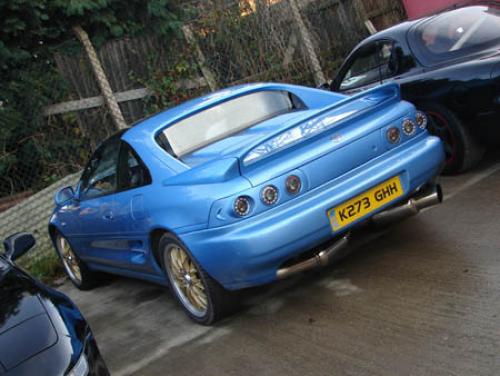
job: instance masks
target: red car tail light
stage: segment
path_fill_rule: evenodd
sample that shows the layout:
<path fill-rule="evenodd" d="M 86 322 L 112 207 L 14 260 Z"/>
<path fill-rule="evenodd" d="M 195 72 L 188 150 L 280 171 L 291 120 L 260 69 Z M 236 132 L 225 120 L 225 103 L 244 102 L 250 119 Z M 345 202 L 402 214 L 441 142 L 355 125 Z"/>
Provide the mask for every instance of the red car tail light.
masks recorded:
<path fill-rule="evenodd" d="M 421 111 L 417 111 L 416 114 L 416 122 L 418 126 L 422 129 L 424 129 L 427 127 L 428 121 L 426 114 Z"/>
<path fill-rule="evenodd" d="M 251 204 L 251 203 L 250 199 L 246 196 L 239 196 L 235 201 L 233 207 L 233 209 L 236 215 L 241 216 L 239 217 L 245 216 L 250 212 Z"/>
<path fill-rule="evenodd" d="M 277 202 L 278 198 L 278 189 L 274 186 L 270 185 L 265 187 L 264 187 L 261 192 L 261 199 L 263 203 L 267 205 L 271 205 Z"/>
<path fill-rule="evenodd" d="M 393 127 L 392 127 L 388 129 L 386 134 L 387 138 L 387 139 L 391 144 L 395 144 L 399 142 L 401 137 L 399 128 Z"/>
<path fill-rule="evenodd" d="M 292 194 L 296 194 L 300 191 L 301 187 L 301 181 L 299 177 L 295 175 L 291 175 L 287 177 L 286 182 L 286 189 L 288 193 Z"/>
<path fill-rule="evenodd" d="M 411 136 L 415 134 L 417 128 L 416 127 L 416 123 L 409 119 L 405 119 L 402 124 L 402 127 L 403 131 L 407 136 Z"/>

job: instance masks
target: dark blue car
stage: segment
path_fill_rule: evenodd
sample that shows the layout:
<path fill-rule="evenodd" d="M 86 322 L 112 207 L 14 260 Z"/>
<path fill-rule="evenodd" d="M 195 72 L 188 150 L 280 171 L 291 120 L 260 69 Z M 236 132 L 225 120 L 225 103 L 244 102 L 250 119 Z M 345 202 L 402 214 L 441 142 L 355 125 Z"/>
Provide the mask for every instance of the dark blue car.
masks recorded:
<path fill-rule="evenodd" d="M 209 324 L 222 317 L 231 304 L 231 291 L 267 283 L 325 263 L 347 243 L 349 230 L 370 219 L 381 221 L 416 213 L 423 207 L 437 204 L 441 199 L 441 194 L 433 179 L 439 174 L 444 157 L 441 141 L 426 131 L 426 117 L 407 102 L 401 100 L 398 85 L 388 85 L 351 97 L 322 90 L 283 84 L 251 84 L 219 91 L 185 103 L 144 120 L 106 140 L 92 156 L 75 190 L 68 186 L 56 195 L 56 206 L 48 229 L 69 276 L 77 288 L 88 289 L 95 285 L 98 272 L 109 272 L 169 285 L 188 315 L 199 323 Z"/>
<path fill-rule="evenodd" d="M 485 146 L 499 139 L 500 106 L 500 3 L 491 1 L 489 6 L 464 7 L 429 17 L 402 23 L 372 35 L 357 45 L 349 55 L 331 84 L 332 91 L 352 94 L 389 82 L 396 82 L 400 85 L 403 99 L 408 100 L 429 116 L 429 131 L 440 137 L 444 144 L 446 159 L 444 173 L 460 173 L 472 168 L 480 161 L 485 151 Z"/>
<path fill-rule="evenodd" d="M 15 265 L 14 261 L 28 251 L 35 243 L 33 236 L 25 233 L 19 233 L 7 238 L 4 243 L 6 252 L 0 256 L 0 375 L 5 376 L 110 376 L 102 358 L 89 326 L 78 309 L 67 296 L 37 281 Z"/>

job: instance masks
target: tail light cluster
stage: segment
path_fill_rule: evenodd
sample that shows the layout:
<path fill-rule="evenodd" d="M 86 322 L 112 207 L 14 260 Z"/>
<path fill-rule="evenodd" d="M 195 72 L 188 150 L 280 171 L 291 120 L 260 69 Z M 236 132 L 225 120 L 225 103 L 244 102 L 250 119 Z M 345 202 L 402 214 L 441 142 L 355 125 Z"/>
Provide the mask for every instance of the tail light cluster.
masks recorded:
<path fill-rule="evenodd" d="M 388 141 L 392 144 L 395 144 L 399 142 L 401 137 L 399 128 L 395 127 L 390 127 L 387 131 L 387 137 Z"/>
<path fill-rule="evenodd" d="M 235 201 L 233 207 L 235 214 L 242 217 L 243 216 L 247 215 L 250 211 L 251 205 L 251 198 L 247 196 L 239 196 Z"/>
<path fill-rule="evenodd" d="M 260 190 L 260 199 L 263 204 L 267 206 L 271 206 L 277 203 L 280 196 L 279 189 L 274 185 L 267 185 Z M 233 207 L 234 212 L 237 216 L 242 217 L 247 215 L 250 213 L 253 203 L 253 199 L 249 196 L 238 196 L 234 202 Z M 299 193 L 302 187 L 301 179 L 296 175 L 289 175 L 285 181 L 285 190 L 290 195 L 295 195 Z"/>
<path fill-rule="evenodd" d="M 402 124 L 402 128 L 404 133 L 408 136 L 411 136 L 415 134 L 417 129 L 416 123 L 413 120 L 409 119 L 405 119 Z"/>
<path fill-rule="evenodd" d="M 286 182 L 286 189 L 288 193 L 294 195 L 300 192 L 301 187 L 302 185 L 301 181 L 299 177 L 295 175 L 291 175 L 287 177 Z"/>
<path fill-rule="evenodd" d="M 420 129 L 426 129 L 428 123 L 428 119 L 424 112 L 418 111 L 417 110 L 416 117 L 416 122 Z"/>
<path fill-rule="evenodd" d="M 401 127 L 402 131 L 406 136 L 410 137 L 416 134 L 418 127 L 422 130 L 426 129 L 428 121 L 427 117 L 422 111 L 417 111 L 415 116 L 415 120 L 407 118 L 402 121 Z M 394 144 L 398 144 L 401 140 L 401 133 L 400 128 L 396 126 L 392 126 L 386 130 L 386 136 L 389 143 Z"/>
<path fill-rule="evenodd" d="M 262 202 L 267 205 L 272 205 L 276 203 L 278 201 L 279 195 L 278 189 L 274 186 L 272 185 L 268 185 L 261 190 L 260 197 Z"/>

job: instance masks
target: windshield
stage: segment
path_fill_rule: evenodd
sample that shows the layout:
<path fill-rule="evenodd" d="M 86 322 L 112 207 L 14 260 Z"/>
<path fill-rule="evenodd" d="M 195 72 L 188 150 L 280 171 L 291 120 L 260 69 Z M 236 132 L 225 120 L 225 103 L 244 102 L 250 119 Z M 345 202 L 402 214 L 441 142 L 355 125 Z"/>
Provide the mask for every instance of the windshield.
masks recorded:
<path fill-rule="evenodd" d="M 486 47 L 490 44 L 500 42 L 500 12 L 494 8 L 477 6 L 459 9 L 451 12 L 444 13 L 424 23 L 417 28 L 417 40 L 422 47 L 422 51 L 433 60 L 464 55 L 472 50 Z"/>
<path fill-rule="evenodd" d="M 235 98 L 204 110 L 164 129 L 162 133 L 176 157 L 181 157 L 193 151 L 225 138 L 270 118 L 295 110 L 294 99 L 290 93 L 282 91 L 261 91 Z"/>

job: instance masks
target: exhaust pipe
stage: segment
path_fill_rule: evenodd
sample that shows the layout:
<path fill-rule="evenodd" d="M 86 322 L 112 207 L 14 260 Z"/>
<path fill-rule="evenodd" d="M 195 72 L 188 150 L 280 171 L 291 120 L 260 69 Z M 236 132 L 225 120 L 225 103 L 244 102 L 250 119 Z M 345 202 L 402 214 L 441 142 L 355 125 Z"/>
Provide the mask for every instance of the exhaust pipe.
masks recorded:
<path fill-rule="evenodd" d="M 440 185 L 436 184 L 419 192 L 405 203 L 376 214 L 371 219 L 378 224 L 383 224 L 399 220 L 416 214 L 423 209 L 436 205 L 442 202 L 443 196 Z M 278 279 L 283 279 L 298 273 L 303 272 L 318 267 L 328 265 L 331 259 L 345 249 L 348 244 L 350 237 L 350 233 L 348 233 L 325 249 L 316 254 L 312 257 L 296 264 L 278 269 L 276 275 Z"/>
<path fill-rule="evenodd" d="M 386 210 L 374 215 L 371 219 L 377 224 L 384 224 L 403 219 L 407 217 L 412 216 L 420 212 L 422 209 L 437 205 L 443 201 L 443 197 L 442 190 L 439 184 L 436 184 L 416 194 L 416 195 L 403 204 Z"/>
<path fill-rule="evenodd" d="M 278 279 L 283 279 L 295 274 L 309 270 L 317 267 L 324 266 L 328 265 L 331 259 L 346 247 L 349 241 L 350 234 L 348 233 L 345 235 L 330 246 L 316 254 L 312 257 L 306 260 L 300 262 L 296 264 L 278 269 L 276 275 Z"/>

